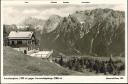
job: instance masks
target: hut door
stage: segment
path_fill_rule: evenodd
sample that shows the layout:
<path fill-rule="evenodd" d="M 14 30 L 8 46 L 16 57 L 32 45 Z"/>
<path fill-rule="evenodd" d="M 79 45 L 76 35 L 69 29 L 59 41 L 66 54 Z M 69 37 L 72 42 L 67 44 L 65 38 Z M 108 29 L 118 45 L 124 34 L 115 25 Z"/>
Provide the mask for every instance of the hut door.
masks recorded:
<path fill-rule="evenodd" d="M 24 50 L 24 54 L 27 54 L 27 50 Z"/>
<path fill-rule="evenodd" d="M 12 45 L 14 45 L 14 41 L 12 41 Z"/>

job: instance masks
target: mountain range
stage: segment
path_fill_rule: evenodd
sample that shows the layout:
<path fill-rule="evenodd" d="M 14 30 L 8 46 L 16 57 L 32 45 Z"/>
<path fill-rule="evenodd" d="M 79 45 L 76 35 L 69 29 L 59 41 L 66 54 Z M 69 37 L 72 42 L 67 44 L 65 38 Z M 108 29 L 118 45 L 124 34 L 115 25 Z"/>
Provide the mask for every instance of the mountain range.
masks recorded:
<path fill-rule="evenodd" d="M 95 9 L 93 10 L 77 11 L 73 14 L 71 14 L 67 17 L 63 17 L 60 19 L 59 15 L 57 19 L 58 20 L 53 19 L 53 22 L 54 24 L 56 20 L 58 25 L 56 26 L 57 27 L 49 25 L 54 28 L 53 29 L 53 30 L 49 32 L 43 33 L 41 37 L 41 49 L 45 48 L 54 49 L 65 54 L 80 54 L 84 55 L 85 54 L 89 54 L 97 56 L 111 56 L 109 55 L 117 56 L 118 55 L 122 56 L 124 55 L 125 47 L 125 13 L 122 11 L 117 11 L 110 9 Z M 50 22 L 52 22 L 52 18 L 51 21 L 47 21 Z M 49 26 L 48 24 L 47 26 Z"/>

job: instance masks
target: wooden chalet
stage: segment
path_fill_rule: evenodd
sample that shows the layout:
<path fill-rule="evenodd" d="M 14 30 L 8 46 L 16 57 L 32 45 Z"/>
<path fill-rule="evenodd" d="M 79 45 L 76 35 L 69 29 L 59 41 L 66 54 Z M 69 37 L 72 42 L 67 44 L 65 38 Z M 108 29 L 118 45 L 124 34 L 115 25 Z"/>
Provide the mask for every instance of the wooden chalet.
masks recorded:
<path fill-rule="evenodd" d="M 8 45 L 15 49 L 24 53 L 27 54 L 28 51 L 34 49 L 35 47 L 36 39 L 34 33 L 35 32 L 29 31 L 12 31 L 9 33 L 8 40 Z"/>

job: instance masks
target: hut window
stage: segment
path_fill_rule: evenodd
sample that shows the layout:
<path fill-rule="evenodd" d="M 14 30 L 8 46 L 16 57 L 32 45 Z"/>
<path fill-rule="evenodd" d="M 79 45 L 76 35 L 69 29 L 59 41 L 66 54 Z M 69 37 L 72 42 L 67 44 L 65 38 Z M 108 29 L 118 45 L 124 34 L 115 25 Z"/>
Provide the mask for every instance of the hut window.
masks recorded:
<path fill-rule="evenodd" d="M 18 44 L 22 44 L 22 41 L 18 41 Z"/>

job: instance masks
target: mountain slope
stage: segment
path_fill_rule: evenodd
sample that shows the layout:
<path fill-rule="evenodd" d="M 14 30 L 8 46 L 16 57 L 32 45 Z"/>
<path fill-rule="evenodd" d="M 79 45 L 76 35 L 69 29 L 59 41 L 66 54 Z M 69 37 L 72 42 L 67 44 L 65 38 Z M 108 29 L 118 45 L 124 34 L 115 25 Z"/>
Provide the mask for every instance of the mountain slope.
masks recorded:
<path fill-rule="evenodd" d="M 62 18 L 59 16 L 57 15 L 53 15 L 49 17 L 49 19 L 45 22 L 43 31 L 44 33 L 48 33 L 54 30 L 55 30 Z"/>
<path fill-rule="evenodd" d="M 42 37 L 41 48 L 48 48 L 55 49 L 62 52 L 64 51 L 65 53 L 69 53 L 74 51 L 74 49 L 72 48 L 74 45 L 73 41 L 74 42 L 77 41 L 79 37 L 80 24 L 78 20 L 74 17 L 73 18 L 70 14 L 68 17 L 64 17 L 60 22 L 54 31 L 51 31 L 53 32 L 43 34 Z M 67 48 L 67 52 L 66 50 Z"/>
<path fill-rule="evenodd" d="M 88 18 L 83 25 L 83 33 L 85 34 L 82 39 L 84 41 L 82 42 L 87 42 L 89 43 L 85 43 L 84 44 L 89 45 L 91 45 L 85 48 L 88 48 L 87 52 L 96 54 L 102 56 L 110 56 L 110 54 L 112 54 L 116 56 L 117 55 L 121 55 L 119 54 L 124 53 L 124 40 L 125 36 L 124 33 L 125 27 L 124 16 L 124 12 L 116 11 L 109 9 L 97 9 L 90 11 L 92 12 L 91 16 L 95 17 L 94 18 L 93 22 L 88 22 Z M 89 30 L 86 30 L 87 29 Z"/>
<path fill-rule="evenodd" d="M 101 56 L 110 56 L 111 54 L 115 56 L 119 55 L 123 55 L 121 54 L 124 53 L 124 49 L 125 29 L 125 24 L 124 15 L 125 15 L 123 11 L 117 11 L 110 9 L 96 9 L 92 10 L 78 11 L 76 13 L 72 14 L 67 17 L 64 17 L 63 20 L 61 20 L 59 24 L 54 31 L 42 35 L 41 48 L 49 48 L 54 49 L 58 51 L 62 52 L 66 54 L 91 54 Z"/>
<path fill-rule="evenodd" d="M 70 75 L 76 73 L 76 72 L 68 70 L 62 67 L 58 66 L 57 65 L 46 60 L 44 60 L 37 58 L 28 56 L 23 54 L 23 53 L 16 51 L 9 47 L 4 47 L 4 50 L 3 55 L 4 53 L 3 62 L 3 69 L 4 75 Z"/>

